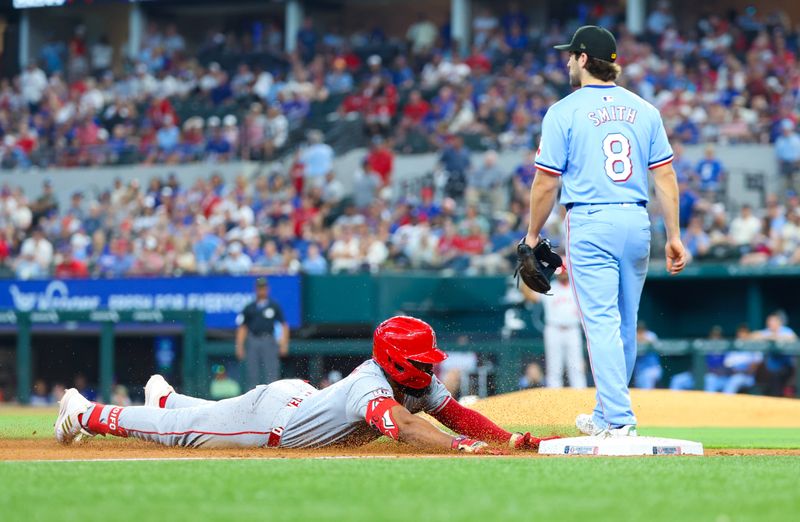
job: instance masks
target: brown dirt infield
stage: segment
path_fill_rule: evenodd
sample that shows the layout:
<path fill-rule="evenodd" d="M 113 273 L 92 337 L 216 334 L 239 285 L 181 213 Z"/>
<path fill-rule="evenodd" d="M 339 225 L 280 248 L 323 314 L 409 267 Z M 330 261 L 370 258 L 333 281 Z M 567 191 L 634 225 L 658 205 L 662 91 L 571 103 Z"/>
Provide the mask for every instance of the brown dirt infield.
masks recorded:
<path fill-rule="evenodd" d="M 800 400 L 792 399 L 745 395 L 730 395 L 692 391 L 648 390 L 635 390 L 630 391 L 633 408 L 640 426 L 653 427 L 753 427 L 800 428 Z M 502 425 L 572 426 L 577 413 L 590 413 L 595 404 L 595 389 L 578 390 L 570 389 L 536 389 L 495 396 L 478 402 L 471 406 Z"/>
<path fill-rule="evenodd" d="M 114 439 L 92 440 L 67 447 L 60 445 L 52 440 L 39 440 L 0 439 L 0 461 L 7 460 L 25 461 L 42 460 L 102 460 L 177 459 L 281 459 L 306 458 L 419 458 L 453 457 L 451 452 L 421 452 L 407 446 L 379 442 L 356 448 L 294 449 L 238 449 L 166 448 L 142 441 L 127 439 Z M 708 449 L 704 452 L 709 456 L 732 456 L 781 455 L 800 456 L 800 449 L 782 449 L 778 450 L 762 449 Z M 531 452 L 507 452 L 503 456 L 519 458 L 554 458 Z"/>
<path fill-rule="evenodd" d="M 98 438 L 67 447 L 59 445 L 52 439 L 0 439 L 0 460 L 101 460 L 132 459 L 204 459 L 239 458 L 243 459 L 288 458 L 362 458 L 375 457 L 398 458 L 452 456 L 452 453 L 423 452 L 404 446 L 380 441 L 358 448 L 330 448 L 310 450 L 272 449 L 207 449 L 167 448 L 131 439 Z M 800 428 L 800 400 L 737 395 L 731 396 L 698 392 L 681 392 L 632 390 L 632 400 L 641 426 L 656 427 L 767 427 Z M 514 426 L 531 425 L 560 427 L 572 425 L 576 413 L 590 411 L 594 400 L 594 390 L 550 390 L 540 389 L 520 392 L 494 397 L 475 403 L 472 407 L 486 414 L 501 425 Z M 706 449 L 706 456 L 788 455 L 800 457 L 800 449 Z M 0 415 L 5 413 L 41 415 L 42 410 L 13 408 L 0 410 Z M 522 458 L 545 458 L 534 453 L 518 452 L 510 456 Z"/>

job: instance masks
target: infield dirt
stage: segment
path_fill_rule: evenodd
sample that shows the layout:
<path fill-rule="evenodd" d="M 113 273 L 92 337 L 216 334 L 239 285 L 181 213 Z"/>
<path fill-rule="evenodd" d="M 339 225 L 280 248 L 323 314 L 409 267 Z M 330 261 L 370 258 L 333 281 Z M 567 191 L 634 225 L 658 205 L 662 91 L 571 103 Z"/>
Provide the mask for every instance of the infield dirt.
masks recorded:
<path fill-rule="evenodd" d="M 0 460 L 71 460 L 197 458 L 327 458 L 453 456 L 449 453 L 424 452 L 405 446 L 380 441 L 358 448 L 337 447 L 313 450 L 267 449 L 205 449 L 167 448 L 131 439 L 95 439 L 68 447 L 61 446 L 52 439 L 19 439 L 3 438 L 0 432 Z M 738 395 L 734 396 L 696 392 L 684 392 L 631 390 L 632 399 L 641 427 L 729 427 L 800 428 L 800 400 Z M 530 426 L 559 427 L 572 425 L 576 413 L 590 411 L 594 401 L 594 390 L 559 390 L 537 389 L 493 397 L 476 403 L 472 407 L 504 426 Z M 706 455 L 728 456 L 751 455 L 800 455 L 800 449 L 706 449 Z M 13 408 L 14 413 L 41 414 L 41 410 Z M 525 458 L 540 457 L 533 452 L 512 455 Z"/>
<path fill-rule="evenodd" d="M 725 427 L 800 428 L 800 400 L 748 395 L 730 395 L 692 391 L 648 390 L 632 389 L 631 394 L 633 409 L 641 427 Z M 572 426 L 577 413 L 590 413 L 594 406 L 595 389 L 535 389 L 496 396 L 477 402 L 471 407 L 487 415 L 501 425 L 518 426 Z"/>

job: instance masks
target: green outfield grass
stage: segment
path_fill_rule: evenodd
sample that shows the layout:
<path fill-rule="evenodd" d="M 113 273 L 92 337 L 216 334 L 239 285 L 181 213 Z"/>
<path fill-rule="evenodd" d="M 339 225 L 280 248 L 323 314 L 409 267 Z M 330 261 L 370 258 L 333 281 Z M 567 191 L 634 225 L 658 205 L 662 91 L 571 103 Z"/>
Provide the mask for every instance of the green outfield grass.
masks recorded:
<path fill-rule="evenodd" d="M 649 522 L 702 521 L 787 520 L 800 511 L 800 497 L 797 493 L 797 457 L 628 458 L 624 459 L 583 458 L 521 459 L 463 457 L 438 459 L 279 460 L 35 463 L 13 462 L 0 463 L 0 510 L 3 520 L 113 520 L 117 521 L 182 520 L 346 521 L 351 522 L 404 521 L 614 521 L 643 520 Z"/>
<path fill-rule="evenodd" d="M 702 442 L 708 448 L 746 448 L 785 449 L 800 448 L 800 429 L 782 428 L 644 428 L 639 431 L 641 435 L 677 438 Z M 0 409 L 0 438 L 49 438 L 53 436 L 52 426 L 55 419 L 55 411 L 41 411 L 33 410 L 20 413 L 18 409 L 11 414 L 4 414 Z M 542 435 L 554 432 L 572 436 L 579 435 L 573 427 L 551 428 L 543 429 L 539 427 L 511 427 L 515 431 L 530 431 Z"/>

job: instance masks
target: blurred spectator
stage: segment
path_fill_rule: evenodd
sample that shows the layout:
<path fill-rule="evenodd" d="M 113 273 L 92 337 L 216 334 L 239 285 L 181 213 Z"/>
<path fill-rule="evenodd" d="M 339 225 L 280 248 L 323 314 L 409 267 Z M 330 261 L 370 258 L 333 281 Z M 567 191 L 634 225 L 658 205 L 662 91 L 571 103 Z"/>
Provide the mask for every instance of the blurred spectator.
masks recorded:
<path fill-rule="evenodd" d="M 463 137 L 455 135 L 451 137 L 450 142 L 452 144 L 444 149 L 440 158 L 440 162 L 446 174 L 445 194 L 449 197 L 459 200 L 463 198 L 467 183 L 467 178 L 471 165 L 470 152 L 464 145 Z"/>
<path fill-rule="evenodd" d="M 213 365 L 212 372 L 214 376 L 210 386 L 209 394 L 212 400 L 223 400 L 241 395 L 241 388 L 238 382 L 228 376 L 225 366 L 221 365 Z"/>
<path fill-rule="evenodd" d="M 716 197 L 720 195 L 723 187 L 724 179 L 724 168 L 721 162 L 716 156 L 716 152 L 713 146 L 709 145 L 705 147 L 704 157 L 697 165 L 695 169 L 699 178 L 700 188 L 704 193 L 712 195 Z"/>
<path fill-rule="evenodd" d="M 783 119 L 780 123 L 781 135 L 775 140 L 775 152 L 778 159 L 778 165 L 779 173 L 783 180 L 784 186 L 786 190 L 792 190 L 796 191 L 800 190 L 800 182 L 794 178 L 800 170 L 800 136 L 795 130 L 795 123 L 788 119 Z"/>
<path fill-rule="evenodd" d="M 318 245 L 314 244 L 309 244 L 306 257 L 302 262 L 302 271 L 307 274 L 314 275 L 324 275 L 327 271 L 327 261 L 321 254 Z"/>
<path fill-rule="evenodd" d="M 52 404 L 58 403 L 62 398 L 64 394 L 65 390 L 64 384 L 56 383 L 55 382 L 50 393 L 49 402 Z"/>
<path fill-rule="evenodd" d="M 725 375 L 726 372 L 723 364 L 724 358 L 724 353 L 708 353 L 704 356 L 706 368 L 705 382 L 710 383 Z M 690 390 L 695 388 L 695 380 L 691 370 L 674 374 L 670 380 L 669 388 L 673 390 Z M 707 339 L 714 341 L 719 341 L 723 340 L 722 326 L 716 325 L 711 328 Z"/>
<path fill-rule="evenodd" d="M 111 404 L 125 407 L 131 405 L 132 403 L 126 386 L 118 384 L 113 387 L 112 393 Z"/>
<path fill-rule="evenodd" d="M 88 269 L 86 263 L 75 258 L 71 247 L 65 247 L 62 253 L 56 257 L 60 257 L 56 263 L 54 274 L 55 277 L 60 279 L 81 278 L 85 278 L 89 276 Z"/>
<path fill-rule="evenodd" d="M 43 273 L 47 273 L 53 260 L 54 253 L 52 243 L 45 237 L 43 229 L 40 226 L 33 229 L 32 236 L 24 240 L 20 248 L 20 254 L 25 258 L 27 257 L 36 263 Z"/>
<path fill-rule="evenodd" d="M 544 375 L 541 367 L 537 362 L 532 362 L 526 365 L 524 374 L 519 378 L 518 386 L 520 390 L 543 387 L 544 383 Z"/>
<path fill-rule="evenodd" d="M 640 355 L 638 355 L 636 361 L 634 369 L 634 383 L 637 388 L 646 389 L 655 389 L 663 374 L 663 370 L 658 353 L 652 349 L 654 343 L 658 341 L 657 335 L 648 329 L 646 323 L 639 321 L 636 332 Z"/>
<path fill-rule="evenodd" d="M 711 392 L 737 393 L 740 388 L 753 386 L 755 382 L 755 373 L 763 357 L 760 352 L 749 352 L 733 351 L 722 355 L 721 365 L 715 365 L 713 370 L 706 373 L 704 389 Z M 735 337 L 737 341 L 750 341 L 752 334 L 746 324 L 741 324 L 737 329 Z"/>
<path fill-rule="evenodd" d="M 743 204 L 739 215 L 731 221 L 730 230 L 730 239 L 732 244 L 741 248 L 749 248 L 763 228 L 762 220 L 754 215 L 752 208 L 749 204 Z"/>
<path fill-rule="evenodd" d="M 766 379 L 765 394 L 773 396 L 791 396 L 787 392 L 787 388 L 796 365 L 790 356 L 777 353 L 768 353 L 764 364 L 764 369 L 766 373 Z M 766 317 L 766 328 L 751 333 L 751 339 L 771 340 L 781 344 L 798 340 L 796 333 L 786 325 L 787 317 L 783 311 L 777 310 Z"/>
<path fill-rule="evenodd" d="M 369 171 L 379 175 L 383 186 L 389 185 L 391 179 L 391 175 L 393 167 L 394 155 L 381 136 L 375 136 L 371 142 L 370 149 L 366 159 L 366 167 Z"/>
<path fill-rule="evenodd" d="M 333 62 L 333 66 L 332 71 L 328 73 L 325 79 L 325 84 L 331 95 L 337 95 L 346 94 L 353 90 L 354 84 L 353 77 L 347 69 L 346 61 L 342 57 L 337 57 Z"/>
<path fill-rule="evenodd" d="M 229 246 L 227 254 L 222 261 L 222 272 L 233 275 L 241 275 L 249 273 L 253 265 L 252 261 L 248 255 L 242 252 L 242 245 L 238 242 L 234 242 Z"/>
<path fill-rule="evenodd" d="M 36 407 L 45 407 L 51 404 L 49 395 L 47 385 L 43 379 L 36 379 L 30 396 L 30 405 Z"/>
<path fill-rule="evenodd" d="M 93 402 L 96 401 L 97 397 L 96 391 L 90 386 L 85 375 L 81 373 L 75 375 L 73 383 L 73 387 L 77 389 L 86 399 Z"/>
<path fill-rule="evenodd" d="M 470 171 L 467 180 L 467 188 L 465 194 L 466 201 L 473 204 L 480 204 L 486 211 L 497 211 L 507 208 L 507 200 L 508 190 L 504 183 L 508 179 L 498 164 L 498 156 L 496 152 L 491 150 L 484 153 L 483 160 L 478 166 Z"/>
<path fill-rule="evenodd" d="M 309 184 L 309 187 L 318 187 L 322 186 L 325 175 L 332 170 L 334 153 L 332 148 L 323 141 L 323 134 L 317 130 L 312 130 L 307 133 L 308 145 L 300 154 L 299 158 L 303 165 L 303 173 L 305 181 Z"/>
<path fill-rule="evenodd" d="M 690 220 L 688 225 L 682 235 L 682 239 L 687 251 L 691 257 L 696 259 L 706 257 L 709 253 L 711 246 L 711 241 L 708 235 L 703 228 L 703 220 L 701 216 L 693 216 Z"/>
<path fill-rule="evenodd" d="M 416 21 L 409 28 L 406 34 L 406 38 L 411 44 L 411 50 L 414 55 L 424 54 L 432 49 L 438 35 L 438 30 L 435 24 L 429 19 L 425 13 L 418 13 Z"/>

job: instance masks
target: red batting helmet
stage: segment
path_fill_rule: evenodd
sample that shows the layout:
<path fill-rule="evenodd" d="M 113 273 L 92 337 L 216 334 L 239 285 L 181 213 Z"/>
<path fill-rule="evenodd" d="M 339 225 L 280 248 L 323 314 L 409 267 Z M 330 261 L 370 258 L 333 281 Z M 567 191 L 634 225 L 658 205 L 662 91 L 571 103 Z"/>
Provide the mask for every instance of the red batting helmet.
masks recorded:
<path fill-rule="evenodd" d="M 415 367 L 412 362 L 431 364 L 442 362 L 447 358 L 447 354 L 437 348 L 435 332 L 429 324 L 413 317 L 405 316 L 395 316 L 383 322 L 376 328 L 373 338 L 373 358 L 384 371 L 398 384 L 414 389 L 425 389 L 431 382 L 431 375 Z"/>

